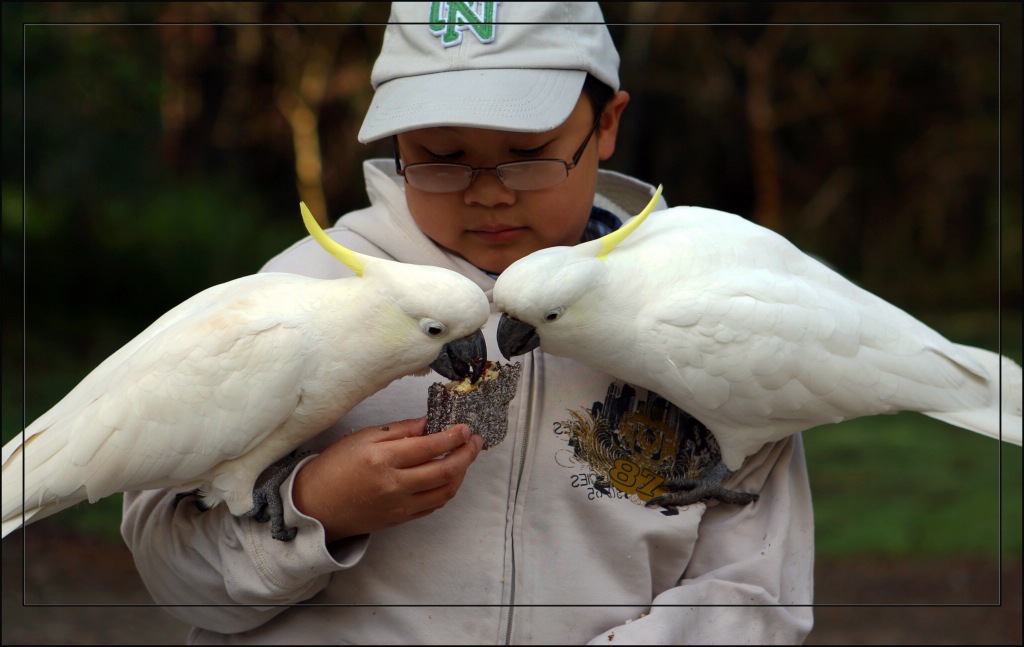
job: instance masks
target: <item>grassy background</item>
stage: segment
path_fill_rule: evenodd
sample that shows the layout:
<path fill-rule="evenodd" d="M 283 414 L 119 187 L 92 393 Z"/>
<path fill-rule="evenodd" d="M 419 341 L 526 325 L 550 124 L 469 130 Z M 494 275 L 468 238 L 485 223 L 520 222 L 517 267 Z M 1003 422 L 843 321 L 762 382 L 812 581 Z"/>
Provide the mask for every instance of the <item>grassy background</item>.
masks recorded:
<path fill-rule="evenodd" d="M 995 558 L 1000 552 L 1000 521 L 1003 555 L 1021 555 L 1021 448 L 982 437 L 916 414 L 906 413 L 889 416 L 861 419 L 814 430 L 804 436 L 815 507 L 817 553 L 826 556 L 872 555 L 877 556 L 916 556 L 967 555 Z"/>

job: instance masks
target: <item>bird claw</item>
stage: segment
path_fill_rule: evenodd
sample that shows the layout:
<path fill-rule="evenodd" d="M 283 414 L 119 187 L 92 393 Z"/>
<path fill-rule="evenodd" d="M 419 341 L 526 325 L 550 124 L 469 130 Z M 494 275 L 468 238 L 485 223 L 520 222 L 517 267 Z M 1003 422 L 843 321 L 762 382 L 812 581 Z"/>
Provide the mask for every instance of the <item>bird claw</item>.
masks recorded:
<path fill-rule="evenodd" d="M 666 482 L 663 486 L 671 491 L 667 493 L 653 498 L 646 503 L 647 507 L 663 506 L 667 508 L 672 508 L 689 505 L 704 501 L 716 500 L 723 503 L 732 504 L 748 504 L 758 500 L 760 495 L 752 493 L 739 492 L 723 487 L 723 482 L 733 473 L 720 462 L 705 471 L 699 478 L 692 478 Z"/>
<path fill-rule="evenodd" d="M 172 502 L 172 507 L 176 508 L 185 498 L 195 497 L 194 504 L 200 512 L 204 512 L 210 508 L 203 503 L 201 488 L 180 492 L 176 494 Z"/>
<path fill-rule="evenodd" d="M 286 527 L 284 520 L 284 505 L 280 492 L 280 487 L 305 455 L 293 452 L 268 468 L 264 473 L 267 477 L 253 489 L 253 508 L 243 515 L 262 523 L 271 522 L 271 533 L 274 539 L 281 541 L 292 541 L 297 534 L 297 527 Z"/>
<path fill-rule="evenodd" d="M 739 492 L 720 487 L 699 486 L 687 491 L 676 491 L 653 498 L 645 504 L 649 507 L 662 506 L 669 508 L 694 504 L 698 502 L 714 500 L 730 504 L 746 504 L 759 500 L 759 494 Z"/>

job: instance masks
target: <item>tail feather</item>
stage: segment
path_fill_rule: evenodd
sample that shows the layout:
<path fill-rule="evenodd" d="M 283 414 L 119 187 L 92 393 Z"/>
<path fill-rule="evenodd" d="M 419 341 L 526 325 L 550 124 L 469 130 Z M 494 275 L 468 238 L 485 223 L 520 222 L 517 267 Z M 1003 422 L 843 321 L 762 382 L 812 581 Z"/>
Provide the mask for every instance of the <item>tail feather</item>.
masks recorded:
<path fill-rule="evenodd" d="M 963 350 L 980 362 L 988 373 L 991 392 L 989 408 L 947 412 L 922 412 L 929 416 L 974 432 L 1017 445 L 1022 445 L 1022 392 L 1023 379 L 1021 366 L 1012 360 L 990 351 L 970 346 L 957 345 Z"/>
<path fill-rule="evenodd" d="M 2 534 L 0 538 L 6 537 L 12 532 L 26 525 L 30 524 L 74 506 L 81 502 L 81 500 L 74 499 L 72 500 L 65 500 L 26 510 L 23 515 L 20 507 L 9 517 L 5 515 L 2 521 Z"/>
<path fill-rule="evenodd" d="M 23 518 L 24 500 L 23 463 L 22 459 L 21 442 L 22 437 L 18 436 L 7 443 L 3 448 L 2 483 L 2 509 L 0 509 L 0 519 L 2 519 L 2 536 L 6 537 L 10 532 L 21 526 Z"/>
<path fill-rule="evenodd" d="M 2 483 L 2 505 L 0 511 L 3 538 L 18 528 L 61 511 L 87 499 L 84 485 L 64 496 L 55 496 L 43 476 L 51 467 L 45 465 L 46 460 L 38 461 L 40 452 L 33 452 L 33 465 L 24 466 L 25 447 L 29 444 L 42 449 L 47 445 L 39 445 L 38 441 L 45 438 L 44 434 L 26 430 L 24 446 L 20 434 L 3 446 Z"/>

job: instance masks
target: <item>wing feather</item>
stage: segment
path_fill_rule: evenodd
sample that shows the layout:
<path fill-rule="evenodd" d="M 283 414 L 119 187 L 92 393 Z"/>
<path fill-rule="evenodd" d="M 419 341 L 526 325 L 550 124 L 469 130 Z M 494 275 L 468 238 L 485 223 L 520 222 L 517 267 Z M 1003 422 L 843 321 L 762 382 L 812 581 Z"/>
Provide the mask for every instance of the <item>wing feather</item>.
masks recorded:
<path fill-rule="evenodd" d="M 862 416 L 908 409 L 926 412 L 984 407 L 991 397 L 988 373 L 974 357 L 895 306 L 862 289 L 799 250 L 783 238 L 729 214 L 694 208 L 685 227 L 656 213 L 638 232 L 632 259 L 619 251 L 618 263 L 639 265 L 641 255 L 651 278 L 632 292 L 641 330 L 651 330 L 658 339 L 640 365 L 662 367 L 652 371 L 661 384 L 647 385 L 669 398 L 672 393 L 691 394 L 676 403 L 717 432 L 731 428 L 735 437 L 751 434 L 750 448 L 812 426 Z M 671 361 L 658 361 L 663 352 Z M 663 256 L 672 262 L 657 262 Z"/>
<path fill-rule="evenodd" d="M 231 292 L 223 285 L 203 293 L 172 310 L 94 370 L 59 403 L 27 428 L 23 453 L 16 442 L 5 447 L 4 510 L 8 510 L 8 472 L 21 480 L 21 470 L 7 470 L 7 462 L 26 457 L 24 499 L 37 507 L 67 496 L 94 501 L 118 491 L 154 488 L 197 480 L 218 463 L 240 456 L 262 442 L 289 418 L 300 396 L 296 389 L 316 339 L 301 339 L 300 312 L 283 308 L 273 313 L 247 307 L 251 293 L 280 288 L 260 274 L 260 280 L 234 284 L 234 305 L 218 308 L 215 315 L 204 314 L 206 302 L 221 299 Z M 20 484 L 9 492 L 21 494 Z M 295 349 L 287 353 L 275 352 L 282 348 Z"/>

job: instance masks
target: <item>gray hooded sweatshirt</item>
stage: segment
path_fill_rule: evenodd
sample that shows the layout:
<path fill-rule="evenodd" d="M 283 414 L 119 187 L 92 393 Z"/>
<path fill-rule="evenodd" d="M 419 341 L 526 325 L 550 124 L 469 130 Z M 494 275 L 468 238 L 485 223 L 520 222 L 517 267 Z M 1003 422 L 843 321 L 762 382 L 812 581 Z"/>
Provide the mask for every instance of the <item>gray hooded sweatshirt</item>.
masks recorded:
<path fill-rule="evenodd" d="M 673 511 L 643 505 L 663 478 L 683 475 L 711 460 L 709 434 L 660 397 L 577 363 L 536 350 L 523 357 L 519 390 L 510 405 L 508 437 L 476 458 L 455 498 L 434 513 L 396 527 L 326 545 L 321 524 L 297 511 L 290 500 L 294 473 L 282 486 L 286 523 L 299 529 L 294 542 L 274 541 L 267 525 L 231 516 L 223 505 L 201 514 L 191 505 L 172 506 L 173 491 L 127 493 L 121 532 L 155 601 L 192 627 L 191 644 L 731 644 L 800 643 L 811 630 L 814 550 L 811 496 L 800 436 L 769 445 L 750 458 L 727 486 L 761 494 L 758 502 L 745 506 L 699 503 Z M 371 160 L 364 167 L 371 206 L 345 215 L 327 233 L 355 251 L 405 262 L 446 267 L 469 277 L 490 296 L 494 278 L 436 245 L 419 230 L 408 211 L 401 182 L 389 160 Z M 440 377 L 404 377 L 365 401 L 303 448 L 315 454 L 343 435 L 366 427 L 426 415 L 428 386 Z M 328 279 L 352 273 L 306 237 L 270 261 L 263 269 Z M 596 204 L 625 220 L 642 209 L 653 194 L 652 187 L 617 173 L 600 171 Z M 484 332 L 493 353 L 498 313 L 494 309 Z"/>

